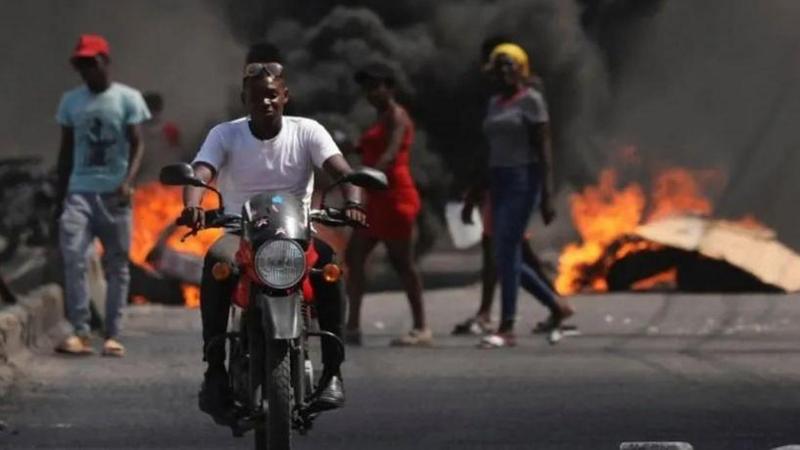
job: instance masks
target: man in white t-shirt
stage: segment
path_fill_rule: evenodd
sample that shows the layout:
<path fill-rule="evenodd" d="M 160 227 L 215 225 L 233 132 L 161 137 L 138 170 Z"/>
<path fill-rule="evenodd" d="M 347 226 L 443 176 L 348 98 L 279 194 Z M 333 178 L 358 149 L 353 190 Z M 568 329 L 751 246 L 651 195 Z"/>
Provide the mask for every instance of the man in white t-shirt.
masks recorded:
<path fill-rule="evenodd" d="M 300 117 L 283 116 L 283 111 L 289 97 L 278 50 L 270 45 L 253 46 L 248 54 L 243 79 L 242 100 L 248 113 L 247 117 L 220 124 L 212 128 L 192 164 L 199 179 L 209 182 L 215 179 L 224 197 L 226 213 L 239 214 L 243 204 L 254 194 L 274 190 L 288 191 L 303 199 L 307 208 L 310 204 L 314 181 L 313 171 L 315 167 L 323 169 L 336 179 L 353 171 L 328 133 L 317 121 Z M 221 424 L 229 423 L 232 401 L 226 373 L 224 345 L 208 345 L 226 332 L 231 292 L 235 284 L 233 280 L 218 281 L 211 275 L 211 268 L 219 261 L 234 262 L 240 239 L 238 235 L 226 234 L 212 246 L 205 258 L 201 297 L 204 349 L 208 365 L 199 397 L 199 407 Z M 344 393 L 335 345 L 323 339 L 322 348 L 324 370 L 312 406 L 319 410 L 339 408 L 344 404 Z M 314 286 L 317 297 L 316 307 L 321 328 L 341 337 L 344 302 L 342 285 L 317 282 Z M 184 192 L 184 208 L 182 220 L 203 227 L 203 209 L 199 206 L 203 192 L 201 188 L 187 187 Z M 360 190 L 349 184 L 343 188 L 346 201 L 345 212 L 349 219 L 362 224 L 367 222 L 360 203 Z M 320 256 L 318 267 L 331 262 L 334 256 L 331 247 L 319 240 L 315 240 L 315 247 Z"/>

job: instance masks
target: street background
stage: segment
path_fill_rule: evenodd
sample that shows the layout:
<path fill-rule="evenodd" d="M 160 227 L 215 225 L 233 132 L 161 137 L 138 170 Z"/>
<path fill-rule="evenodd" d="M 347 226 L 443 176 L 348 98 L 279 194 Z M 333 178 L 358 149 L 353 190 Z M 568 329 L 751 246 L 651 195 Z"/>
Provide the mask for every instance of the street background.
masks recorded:
<path fill-rule="evenodd" d="M 309 436 L 296 439 L 298 449 L 616 449 L 622 441 L 651 440 L 687 441 L 699 449 L 768 449 L 800 441 L 796 420 L 800 403 L 799 349 L 800 297 L 796 295 L 733 295 L 631 294 L 579 296 L 575 302 L 579 312 L 575 320 L 584 334 L 551 347 L 541 335 L 527 335 L 534 322 L 543 319 L 546 312 L 525 294 L 520 300 L 519 347 L 491 352 L 475 348 L 477 338 L 447 336 L 453 324 L 473 312 L 480 295 L 477 284 L 430 291 L 427 296 L 431 325 L 438 337 L 432 349 L 394 349 L 387 342 L 409 327 L 406 301 L 399 292 L 373 293 L 364 303 L 365 347 L 349 349 L 344 375 L 349 400 L 345 409 L 322 416 Z M 96 357 L 73 359 L 42 351 L 25 364 L 26 379 L 0 406 L 0 414 L 8 428 L 0 433 L 0 448 L 101 449 L 216 449 L 251 448 L 252 436 L 236 441 L 226 428 L 218 427 L 195 407 L 201 375 L 199 311 L 151 305 L 130 308 L 125 339 L 130 354 L 121 360 Z M 475 265 L 475 255 L 434 257 L 425 267 Z"/>
<path fill-rule="evenodd" d="M 180 131 L 180 145 L 165 157 L 177 160 L 195 152 L 211 125 L 240 116 L 241 65 L 249 44 L 269 39 L 284 51 L 292 98 L 289 113 L 317 118 L 342 142 L 353 141 L 375 117 L 351 77 L 356 68 L 373 59 L 391 63 L 398 73 L 400 95 L 418 126 L 411 167 L 425 205 L 419 222 L 427 305 L 437 345 L 430 349 L 392 349 L 387 342 L 410 328 L 408 309 L 396 276 L 387 272 L 379 251 L 364 314 L 365 347 L 349 349 L 345 372 L 348 407 L 320 418 L 310 436 L 296 440 L 299 449 L 615 449 L 624 440 L 685 440 L 699 449 L 767 449 L 800 441 L 800 326 L 800 295 L 696 294 L 658 292 L 576 295 L 576 323 L 583 333 L 554 346 L 527 331 L 546 314 L 529 296 L 520 297 L 520 347 L 499 351 L 476 350 L 477 338 L 448 337 L 453 325 L 474 314 L 479 299 L 477 251 L 455 252 L 449 244 L 442 218 L 445 203 L 460 199 L 484 148 L 480 126 L 489 92 L 479 61 L 479 44 L 489 36 L 507 35 L 527 49 L 547 100 L 553 127 L 558 218 L 551 227 L 532 224 L 533 245 L 549 273 L 570 272 L 558 264 L 568 249 L 606 249 L 664 211 L 769 227 L 786 249 L 800 250 L 796 205 L 800 190 L 797 118 L 800 114 L 800 1 L 736 2 L 725 0 L 506 0 L 483 2 L 459 0 L 314 0 L 190 0 L 115 2 L 99 0 L 3 1 L 0 16 L 0 83 L 5 89 L 0 108 L 0 166 L 31 155 L 36 170 L 49 173 L 55 164 L 59 130 L 53 118 L 61 94 L 81 82 L 67 61 L 79 33 L 103 33 L 111 43 L 113 79 L 165 97 L 164 120 Z M 130 307 L 124 341 L 130 352 L 124 359 L 72 359 L 54 354 L 43 325 L 59 319 L 61 304 L 39 302 L 40 321 L 21 306 L 5 298 L 0 306 L 0 344 L 14 343 L 17 354 L 0 354 L 0 388 L 13 365 L 16 383 L 0 397 L 0 449 L 222 449 L 251 447 L 251 437 L 237 441 L 197 410 L 196 396 L 202 373 L 198 310 L 152 303 Z M 41 180 L 26 184 L 0 170 L 0 253 L 12 237 L 24 236 L 21 253 L 0 267 L 0 275 L 20 297 L 63 273 L 45 239 L 30 239 L 27 223 L 15 228 L 5 223 L 15 213 L 29 218 L 34 189 L 51 187 Z M 180 282 L 153 272 L 144 260 L 181 208 L 180 193 L 153 182 L 138 186 L 134 215 L 136 229 L 152 239 L 135 239 L 131 260 L 140 277 L 137 288 L 159 285 L 170 303 L 193 305 Z M 702 287 L 714 291 L 730 272 L 696 273 Z M 606 273 L 598 271 L 594 279 L 577 277 L 569 292 L 595 289 Z M 50 227 L 53 204 L 45 204 L 37 221 Z M 609 236 L 598 233 L 611 219 L 623 218 Z M 184 254 L 198 262 L 205 246 Z M 658 254 L 643 267 L 663 264 Z"/>

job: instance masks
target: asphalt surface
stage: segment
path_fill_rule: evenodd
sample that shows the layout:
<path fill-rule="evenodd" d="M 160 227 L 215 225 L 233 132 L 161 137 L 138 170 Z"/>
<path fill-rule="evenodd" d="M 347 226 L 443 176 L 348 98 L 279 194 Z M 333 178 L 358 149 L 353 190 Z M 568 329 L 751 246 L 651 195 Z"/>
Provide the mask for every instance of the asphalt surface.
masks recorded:
<path fill-rule="evenodd" d="M 468 287 L 428 292 L 430 321 L 439 338 L 434 349 L 389 349 L 388 340 L 408 326 L 409 319 L 403 296 L 390 292 L 370 295 L 365 304 L 365 347 L 350 349 L 346 366 L 347 408 L 320 417 L 310 435 L 296 438 L 297 449 L 617 449 L 622 441 L 655 440 L 686 441 L 698 449 L 768 449 L 800 441 L 800 296 L 644 295 L 594 296 L 575 299 L 580 312 L 574 321 L 584 333 L 551 347 L 542 337 L 528 334 L 531 324 L 545 312 L 528 297 L 521 298 L 520 345 L 513 349 L 488 351 L 475 349 L 476 339 L 446 336 L 455 321 L 465 318 L 477 301 L 478 287 Z M 0 448 L 95 449 L 252 449 L 252 435 L 237 439 L 196 410 L 196 394 L 201 374 L 198 311 L 150 306 L 129 309 L 125 341 L 130 353 L 125 359 L 69 358 L 44 351 L 34 356 L 24 368 L 27 380 L 0 402 Z"/>

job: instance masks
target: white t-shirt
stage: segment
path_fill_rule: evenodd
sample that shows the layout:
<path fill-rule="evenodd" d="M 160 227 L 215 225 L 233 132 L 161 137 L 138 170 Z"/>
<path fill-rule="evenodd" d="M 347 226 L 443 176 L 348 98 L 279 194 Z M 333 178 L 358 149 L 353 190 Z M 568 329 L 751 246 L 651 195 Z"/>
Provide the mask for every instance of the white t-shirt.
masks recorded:
<path fill-rule="evenodd" d="M 282 120 L 282 129 L 274 138 L 262 141 L 256 138 L 249 129 L 247 117 L 220 124 L 212 128 L 193 162 L 202 162 L 210 165 L 217 171 L 217 185 L 224 197 L 226 213 L 240 215 L 242 205 L 254 195 L 267 191 L 286 191 L 303 199 L 304 205 L 309 209 L 314 185 L 314 167 L 321 168 L 326 159 L 341 153 L 331 136 L 324 127 L 314 120 L 300 117 L 284 116 Z"/>

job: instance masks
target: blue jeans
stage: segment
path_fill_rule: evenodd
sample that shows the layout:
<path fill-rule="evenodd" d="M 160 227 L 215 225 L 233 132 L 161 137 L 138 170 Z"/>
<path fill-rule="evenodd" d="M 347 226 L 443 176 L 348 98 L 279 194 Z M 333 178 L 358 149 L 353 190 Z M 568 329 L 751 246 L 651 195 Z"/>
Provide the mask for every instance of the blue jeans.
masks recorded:
<path fill-rule="evenodd" d="M 65 273 L 65 298 L 67 317 L 77 335 L 86 336 L 90 331 L 89 322 L 90 318 L 89 297 L 87 278 L 87 258 L 96 236 L 103 245 L 103 266 L 107 281 L 105 335 L 110 338 L 117 337 L 120 331 L 122 308 L 127 301 L 130 277 L 129 264 L 129 252 L 131 237 L 131 205 L 116 194 L 72 193 L 65 198 L 63 213 L 60 218 L 59 242 L 64 261 Z"/>
<path fill-rule="evenodd" d="M 531 267 L 522 263 L 521 245 L 524 238 L 524 234 L 532 213 L 537 207 L 540 200 L 541 180 L 539 165 L 532 164 L 525 166 L 491 168 L 490 179 L 491 210 L 496 262 L 501 288 L 502 309 L 501 316 L 501 324 L 509 331 L 516 315 L 518 292 L 520 284 L 543 304 L 552 310 L 556 309 L 556 295 Z"/>

